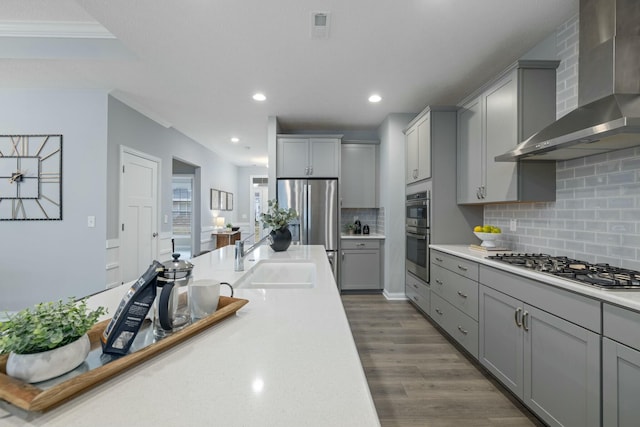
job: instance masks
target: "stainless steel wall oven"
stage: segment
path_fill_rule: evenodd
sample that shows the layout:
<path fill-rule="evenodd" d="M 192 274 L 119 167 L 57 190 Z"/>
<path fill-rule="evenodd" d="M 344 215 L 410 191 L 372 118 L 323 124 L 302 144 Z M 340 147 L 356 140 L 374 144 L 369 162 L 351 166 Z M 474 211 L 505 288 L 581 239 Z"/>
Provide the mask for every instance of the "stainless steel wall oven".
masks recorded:
<path fill-rule="evenodd" d="M 429 192 L 420 192 L 418 193 L 410 194 L 406 196 L 406 266 L 407 270 L 417 277 L 429 283 L 429 261 L 430 227 L 430 196 Z"/>

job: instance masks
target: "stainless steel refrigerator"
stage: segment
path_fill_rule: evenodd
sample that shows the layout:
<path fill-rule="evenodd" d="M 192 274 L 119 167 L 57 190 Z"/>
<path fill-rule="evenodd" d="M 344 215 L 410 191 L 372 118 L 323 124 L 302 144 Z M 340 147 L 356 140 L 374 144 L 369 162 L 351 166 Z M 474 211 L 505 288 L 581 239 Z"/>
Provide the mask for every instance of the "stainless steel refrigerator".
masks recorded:
<path fill-rule="evenodd" d="M 277 197 L 280 208 L 294 208 L 299 215 L 298 219 L 291 222 L 289 228 L 292 234 L 292 244 L 317 245 L 324 245 L 337 282 L 339 240 L 340 242 L 338 183 L 338 179 L 279 179 L 277 183 Z"/>

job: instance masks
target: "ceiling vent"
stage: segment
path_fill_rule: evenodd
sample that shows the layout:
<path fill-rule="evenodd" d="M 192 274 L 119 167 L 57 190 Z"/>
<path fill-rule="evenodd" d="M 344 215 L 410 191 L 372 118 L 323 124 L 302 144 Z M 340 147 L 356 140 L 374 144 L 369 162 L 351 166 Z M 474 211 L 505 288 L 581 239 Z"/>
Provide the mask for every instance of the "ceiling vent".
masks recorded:
<path fill-rule="evenodd" d="M 329 12 L 311 12 L 311 38 L 316 39 L 329 39 L 330 20 L 331 21 Z"/>

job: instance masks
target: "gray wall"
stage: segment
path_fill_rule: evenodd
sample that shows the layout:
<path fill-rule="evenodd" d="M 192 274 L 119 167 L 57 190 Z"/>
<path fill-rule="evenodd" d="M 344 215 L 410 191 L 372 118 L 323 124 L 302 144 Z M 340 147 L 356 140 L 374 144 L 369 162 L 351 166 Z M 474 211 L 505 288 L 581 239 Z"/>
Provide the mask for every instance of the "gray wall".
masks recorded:
<path fill-rule="evenodd" d="M 380 204 L 382 208 L 379 214 L 383 214 L 385 240 L 384 247 L 384 292 L 387 297 L 404 299 L 405 269 L 405 153 L 405 140 L 403 130 L 411 120 L 415 117 L 416 113 L 402 114 L 389 114 L 379 128 L 378 132 L 380 143 Z"/>
<path fill-rule="evenodd" d="M 42 301 L 65 299 L 69 296 L 80 297 L 105 288 L 106 279 L 105 261 L 106 209 L 106 166 L 105 162 L 107 143 L 107 94 L 103 91 L 79 90 L 0 90 L 0 128 L 3 134 L 63 134 L 63 221 L 0 221 L 0 278 L 0 310 L 18 310 Z M 96 217 L 96 228 L 87 228 L 87 218 L 90 214 Z"/>
<path fill-rule="evenodd" d="M 108 186 L 107 239 L 118 238 L 118 201 L 119 153 L 120 144 L 151 155 L 161 159 L 161 207 L 160 218 L 171 217 L 171 192 L 172 162 L 174 158 L 200 168 L 200 173 L 196 175 L 195 190 L 199 190 L 201 205 L 200 211 L 194 217 L 200 216 L 200 223 L 203 228 L 213 226 L 213 213 L 209 208 L 209 190 L 213 188 L 238 194 L 237 167 L 227 162 L 205 147 L 172 128 L 166 128 L 134 110 L 113 97 L 109 97 L 109 125 L 107 174 Z M 224 212 L 224 217 L 230 222 L 236 221 L 235 211 Z M 171 232 L 171 222 L 165 223 L 161 223 L 161 232 Z"/>
<path fill-rule="evenodd" d="M 557 162 L 556 171 L 557 194 L 555 202 L 492 205 L 484 206 L 484 222 L 501 226 L 506 243 L 515 250 L 525 252 L 543 252 L 555 255 L 563 255 L 592 262 L 602 262 L 640 270 L 640 147 L 582 158 Z M 556 116 L 561 117 L 577 106 L 578 48 L 578 16 L 575 15 L 556 30 L 556 51 L 561 63 L 557 72 L 557 91 Z M 517 231 L 511 232 L 508 228 L 510 219 L 517 219 Z"/>

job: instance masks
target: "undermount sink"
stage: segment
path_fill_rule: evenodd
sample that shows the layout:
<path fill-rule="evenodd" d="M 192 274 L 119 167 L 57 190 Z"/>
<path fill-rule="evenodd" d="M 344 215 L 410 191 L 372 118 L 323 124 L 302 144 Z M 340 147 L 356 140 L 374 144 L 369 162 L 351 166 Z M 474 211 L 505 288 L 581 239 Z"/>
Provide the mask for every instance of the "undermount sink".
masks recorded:
<path fill-rule="evenodd" d="M 259 262 L 248 271 L 235 285 L 236 288 L 277 289 L 313 288 L 316 284 L 316 265 L 312 262 L 296 260 L 264 260 Z"/>

